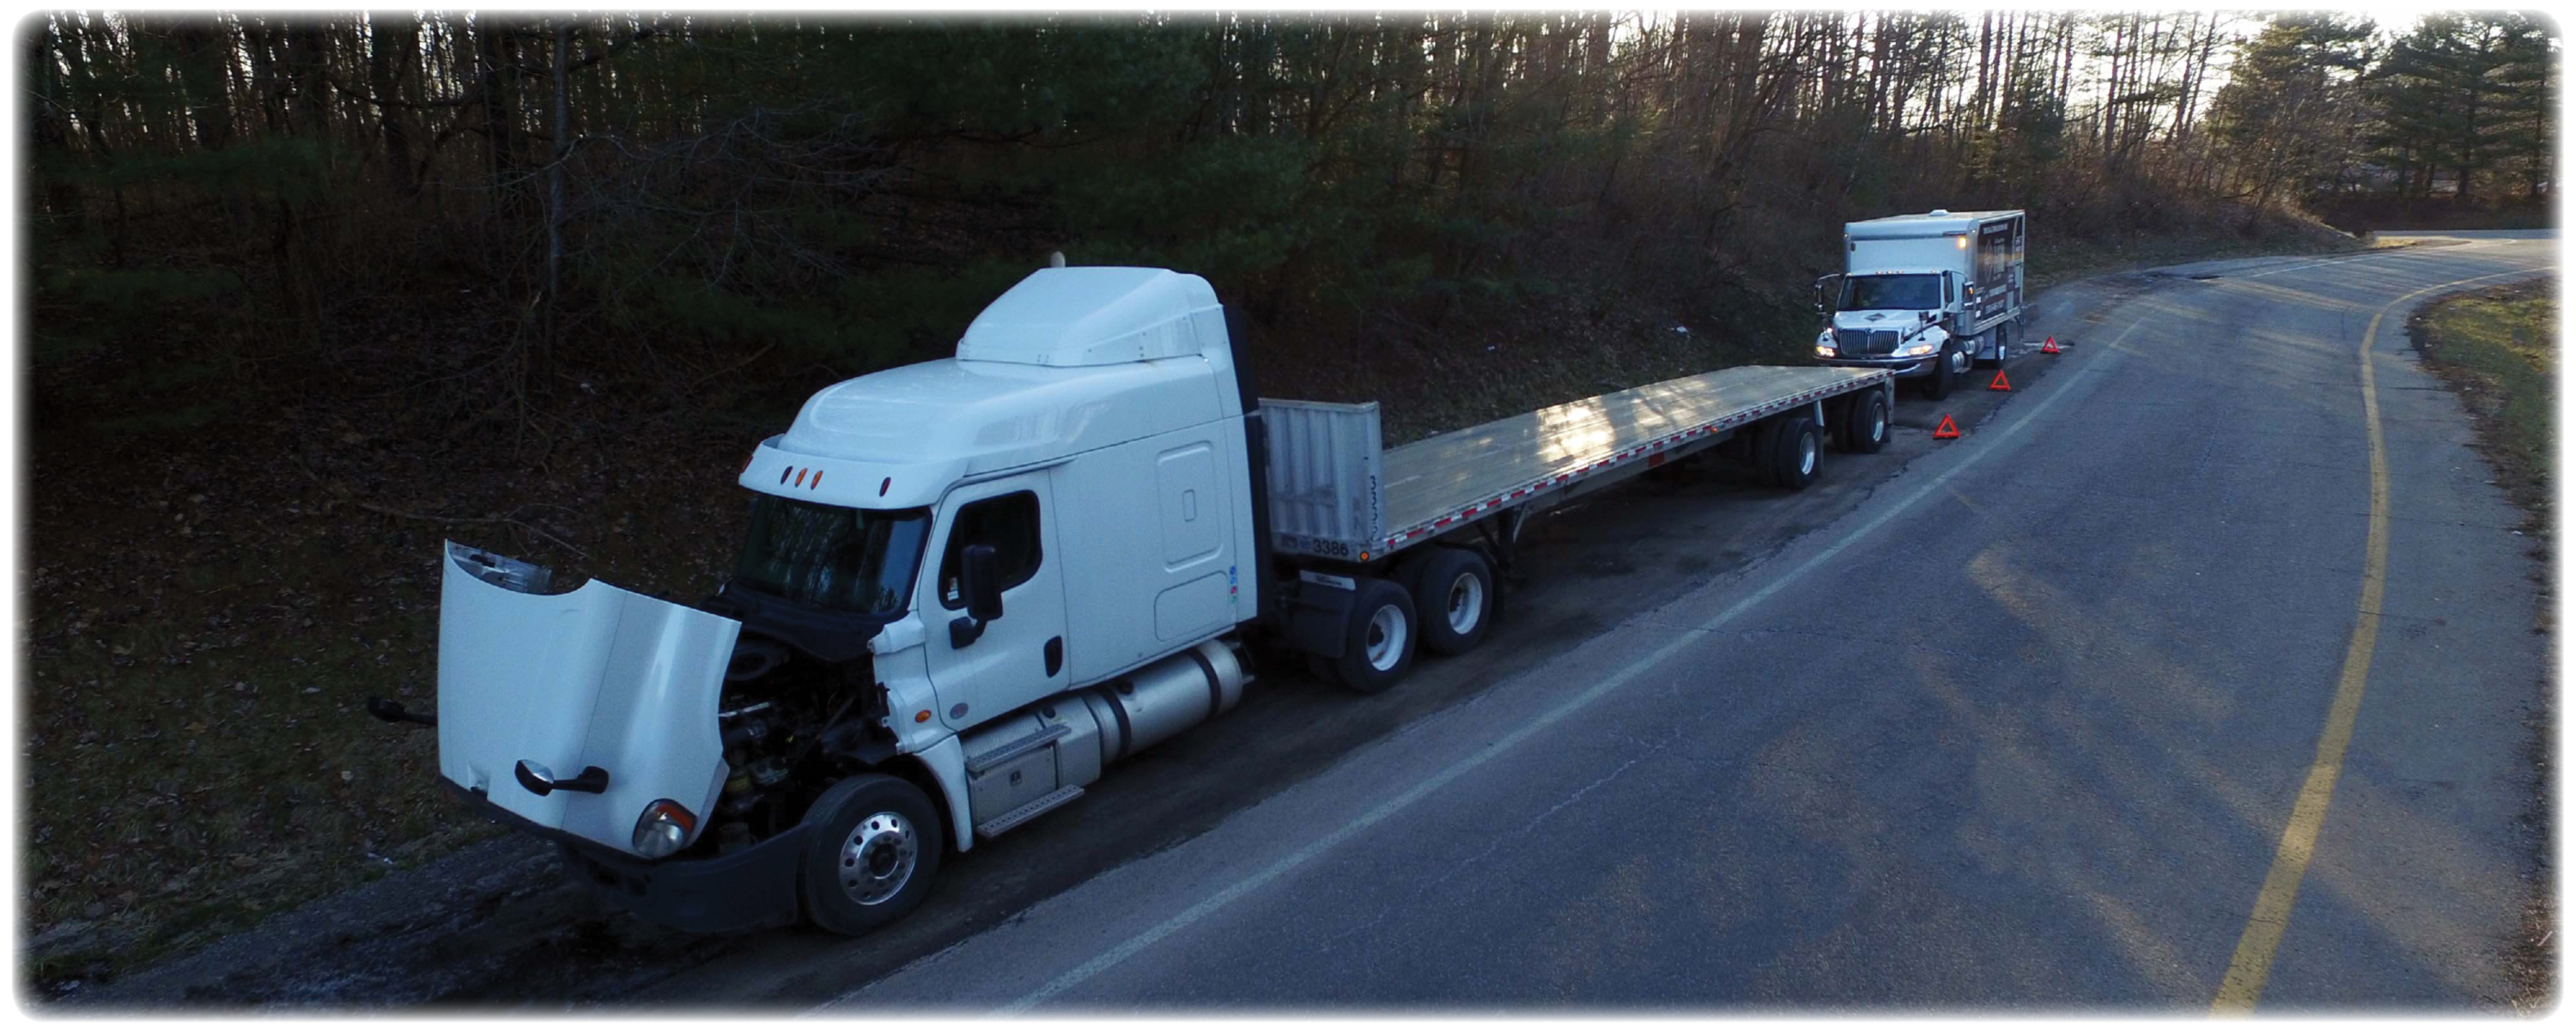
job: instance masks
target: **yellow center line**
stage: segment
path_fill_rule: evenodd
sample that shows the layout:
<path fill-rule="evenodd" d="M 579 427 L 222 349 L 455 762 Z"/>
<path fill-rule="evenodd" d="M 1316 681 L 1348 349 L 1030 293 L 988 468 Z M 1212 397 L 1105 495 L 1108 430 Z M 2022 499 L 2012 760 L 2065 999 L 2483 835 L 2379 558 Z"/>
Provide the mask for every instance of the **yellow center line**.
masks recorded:
<path fill-rule="evenodd" d="M 2315 847 L 2356 721 L 2374 651 L 2384 593 L 2389 521 L 2389 476 L 2371 353 L 2383 318 L 2401 304 L 2427 293 L 2478 281 L 2544 272 L 2557 267 L 2543 266 L 2440 283 L 2399 296 L 2373 314 L 2359 347 L 2361 387 L 2370 461 L 2371 491 L 2364 570 L 2356 620 L 2324 731 L 2273 860 L 2211 1008 L 2214 1014 L 2249 1013 L 2259 1000 Z"/>

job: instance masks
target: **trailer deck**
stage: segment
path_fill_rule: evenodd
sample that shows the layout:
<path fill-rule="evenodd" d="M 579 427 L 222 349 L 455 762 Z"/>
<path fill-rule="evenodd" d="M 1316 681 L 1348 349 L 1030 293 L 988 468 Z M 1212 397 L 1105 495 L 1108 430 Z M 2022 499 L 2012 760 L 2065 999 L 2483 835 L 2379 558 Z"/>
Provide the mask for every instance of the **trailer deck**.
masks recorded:
<path fill-rule="evenodd" d="M 1885 371 L 1847 368 L 1750 366 L 1722 369 L 1565 403 L 1443 434 L 1380 453 L 1374 404 L 1347 405 L 1263 400 L 1264 414 L 1279 413 L 1270 437 L 1274 539 L 1283 552 L 1364 560 L 1367 554 L 1393 551 L 1506 509 L 1524 505 L 1595 479 L 1615 480 L 1662 461 L 1666 452 L 1712 445 L 1754 421 L 1884 381 Z"/>

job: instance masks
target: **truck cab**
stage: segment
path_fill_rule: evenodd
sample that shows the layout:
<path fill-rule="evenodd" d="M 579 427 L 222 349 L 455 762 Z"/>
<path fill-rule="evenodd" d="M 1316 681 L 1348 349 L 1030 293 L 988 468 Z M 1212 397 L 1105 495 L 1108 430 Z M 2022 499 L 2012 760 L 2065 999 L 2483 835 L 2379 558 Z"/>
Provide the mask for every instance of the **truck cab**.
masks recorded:
<path fill-rule="evenodd" d="M 1932 213 L 1897 216 L 1845 224 L 1844 271 L 1817 280 L 1817 311 L 1826 320 L 1815 341 L 1816 356 L 1828 364 L 1886 369 L 1899 378 L 1921 378 L 1932 397 L 1941 398 L 1978 363 L 2002 364 L 2021 319 L 2023 216 L 2021 212 Z"/>
<path fill-rule="evenodd" d="M 595 583 L 557 594 L 544 569 L 451 544 L 442 596 L 438 716 L 442 778 L 487 809 L 564 844 L 575 869 L 670 925 L 712 931 L 806 916 L 852 933 L 910 909 L 946 847 L 960 850 L 1070 800 L 1110 762 L 1230 707 L 1240 694 L 1243 667 L 1224 637 L 1259 614 L 1254 477 L 1234 342 L 1212 288 L 1200 277 L 1153 268 L 1040 269 L 992 303 L 967 329 L 954 356 L 841 381 L 812 396 L 786 431 L 759 443 L 737 480 L 750 494 L 747 532 L 734 576 L 694 608 Z"/>

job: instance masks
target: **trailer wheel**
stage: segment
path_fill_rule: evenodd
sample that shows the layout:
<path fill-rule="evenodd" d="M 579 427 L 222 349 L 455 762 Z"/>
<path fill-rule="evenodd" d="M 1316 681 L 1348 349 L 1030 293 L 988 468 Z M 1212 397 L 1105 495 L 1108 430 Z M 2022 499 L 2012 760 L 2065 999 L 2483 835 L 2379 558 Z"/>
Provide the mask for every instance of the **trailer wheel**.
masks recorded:
<path fill-rule="evenodd" d="M 1498 603 L 1490 566 L 1475 550 L 1442 547 L 1432 549 L 1412 573 L 1411 595 L 1422 618 L 1422 645 L 1443 656 L 1461 655 L 1477 646 L 1487 634 Z"/>
<path fill-rule="evenodd" d="M 1844 453 L 1863 454 L 1879 452 L 1889 439 L 1891 426 L 1886 395 L 1880 388 L 1873 387 L 1853 395 L 1853 401 L 1841 410 L 1842 424 L 1836 436 L 1838 446 Z"/>
<path fill-rule="evenodd" d="M 1819 466 L 1823 434 L 1812 418 L 1803 413 L 1778 417 L 1770 434 L 1764 436 L 1765 449 L 1761 458 L 1767 480 L 1776 486 L 1796 490 L 1812 483 Z"/>
<path fill-rule="evenodd" d="M 1380 579 L 1360 578 L 1354 602 L 1343 655 L 1333 666 L 1338 680 L 1348 689 L 1372 695 L 1391 687 L 1407 673 L 1414 656 L 1420 625 L 1412 598 L 1399 583 Z"/>
<path fill-rule="evenodd" d="M 945 842 L 944 823 L 926 793 L 912 783 L 885 773 L 861 773 L 847 778 L 827 789 L 806 812 L 806 820 L 815 827 L 802 861 L 801 894 L 808 919 L 818 928 L 851 937 L 907 915 L 926 897 L 937 874 Z"/>

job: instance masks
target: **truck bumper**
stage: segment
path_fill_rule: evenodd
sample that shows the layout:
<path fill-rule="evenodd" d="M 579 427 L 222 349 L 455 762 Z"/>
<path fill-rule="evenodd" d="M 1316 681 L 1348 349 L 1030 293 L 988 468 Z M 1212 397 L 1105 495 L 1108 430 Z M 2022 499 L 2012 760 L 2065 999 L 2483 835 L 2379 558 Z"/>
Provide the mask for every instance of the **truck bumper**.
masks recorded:
<path fill-rule="evenodd" d="M 556 842 L 562 849 L 567 872 L 601 896 L 649 921 L 692 933 L 722 933 L 790 925 L 802 918 L 799 897 L 800 866 L 810 829 L 803 824 L 745 849 L 718 856 L 655 861 L 643 859 L 532 823 L 445 778 L 440 780 L 482 813 L 515 828 Z"/>
<path fill-rule="evenodd" d="M 805 826 L 798 826 L 784 834 L 733 853 L 705 859 L 649 861 L 587 845 L 562 843 L 567 869 L 593 890 L 639 916 L 676 929 L 697 933 L 720 933 L 792 925 L 801 918 L 798 896 L 799 864 L 806 843 Z"/>
<path fill-rule="evenodd" d="M 1900 359 L 1892 358 L 1860 358 L 1838 357 L 1819 360 L 1828 366 L 1887 370 L 1894 378 L 1906 378 L 1930 374 L 1934 361 L 1940 357 L 1936 355 Z"/>

